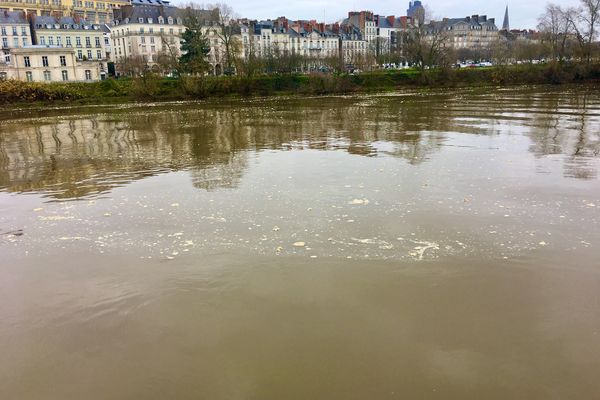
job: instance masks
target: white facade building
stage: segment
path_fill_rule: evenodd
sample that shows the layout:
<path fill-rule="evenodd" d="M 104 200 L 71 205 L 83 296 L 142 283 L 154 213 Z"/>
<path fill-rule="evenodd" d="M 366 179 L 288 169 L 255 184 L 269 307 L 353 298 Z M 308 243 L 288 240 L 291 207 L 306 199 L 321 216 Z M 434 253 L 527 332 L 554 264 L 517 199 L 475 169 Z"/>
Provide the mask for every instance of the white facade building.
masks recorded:
<path fill-rule="evenodd" d="M 150 66 L 155 64 L 159 55 L 165 53 L 177 56 L 181 55 L 180 46 L 181 36 L 185 29 L 180 10 L 164 2 L 157 0 L 148 0 L 146 1 L 135 1 L 130 5 L 114 10 L 115 20 L 111 27 L 112 51 L 112 59 L 117 62 L 125 58 L 142 56 Z"/>
<path fill-rule="evenodd" d="M 12 79 L 31 82 L 99 81 L 103 76 L 99 63 L 91 61 L 84 61 L 78 60 L 75 50 L 71 48 L 40 46 L 29 46 L 24 48 L 12 49 L 10 53 L 10 62 L 0 66 L 0 78 L 5 79 Z"/>
<path fill-rule="evenodd" d="M 1 52 L 0 63 L 6 63 L 7 59 L 10 61 L 9 53 L 11 49 L 19 48 L 31 45 L 32 41 L 29 24 L 26 15 L 22 12 L 14 12 L 2 11 L 0 14 L 0 44 Z"/>
<path fill-rule="evenodd" d="M 38 46 L 46 46 L 50 48 L 55 47 L 73 49 L 79 62 L 88 61 L 97 63 L 104 78 L 107 73 L 107 53 L 105 45 L 104 32 L 101 25 L 88 23 L 87 21 L 76 17 L 67 17 L 57 18 L 49 16 L 32 16 L 32 22 L 34 43 Z"/>

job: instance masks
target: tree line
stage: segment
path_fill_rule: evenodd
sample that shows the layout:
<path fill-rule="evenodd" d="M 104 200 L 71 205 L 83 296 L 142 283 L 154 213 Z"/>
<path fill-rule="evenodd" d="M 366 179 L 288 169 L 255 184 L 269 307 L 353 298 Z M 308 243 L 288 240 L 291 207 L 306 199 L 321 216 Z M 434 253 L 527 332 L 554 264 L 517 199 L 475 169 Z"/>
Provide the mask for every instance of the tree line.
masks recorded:
<path fill-rule="evenodd" d="M 117 70 L 132 77 L 146 90 L 158 76 L 169 76 L 184 80 L 189 77 L 198 79 L 208 75 L 234 75 L 247 78 L 267 74 L 290 74 L 302 72 L 345 72 L 348 65 L 364 71 L 370 70 L 375 66 L 390 63 L 403 63 L 413 66 L 424 74 L 433 69 L 450 69 L 459 61 L 490 61 L 497 65 L 544 60 L 560 62 L 568 61 L 589 64 L 598 57 L 600 50 L 597 41 L 600 17 L 600 0 L 580 0 L 578 7 L 565 7 L 551 3 L 547 4 L 538 21 L 538 32 L 532 33 L 532 38 L 520 38 L 509 32 L 500 32 L 497 39 L 487 47 L 457 49 L 453 46 L 451 33 L 444 26 L 444 21 L 433 22 L 425 14 L 417 16 L 415 25 L 399 33 L 392 44 L 387 44 L 389 51 L 383 52 L 370 50 L 362 54 L 355 54 L 349 59 L 340 55 L 322 58 L 308 57 L 289 51 L 282 51 L 276 43 L 258 54 L 252 42 L 242 48 L 240 26 L 232 9 L 224 3 L 201 7 L 192 3 L 182 9 L 185 29 L 178 41 L 171 37 L 161 36 L 162 50 L 151 63 L 141 56 L 122 59 L 117 64 Z M 220 66 L 221 70 L 215 71 L 215 65 Z"/>

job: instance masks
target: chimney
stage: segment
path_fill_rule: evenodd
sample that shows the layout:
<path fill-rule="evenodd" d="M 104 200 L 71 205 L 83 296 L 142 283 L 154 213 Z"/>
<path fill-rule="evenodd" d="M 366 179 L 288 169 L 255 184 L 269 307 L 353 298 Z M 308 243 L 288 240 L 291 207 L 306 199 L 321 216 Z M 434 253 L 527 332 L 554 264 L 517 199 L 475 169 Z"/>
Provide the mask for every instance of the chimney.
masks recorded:
<path fill-rule="evenodd" d="M 484 15 L 480 16 L 481 23 L 482 22 L 486 22 L 487 20 L 487 15 Z"/>
<path fill-rule="evenodd" d="M 479 22 L 479 15 L 473 15 L 472 17 L 473 21 L 478 22 Z"/>
<path fill-rule="evenodd" d="M 395 16 L 389 16 L 388 15 L 387 20 L 392 27 L 394 26 L 395 18 Z"/>

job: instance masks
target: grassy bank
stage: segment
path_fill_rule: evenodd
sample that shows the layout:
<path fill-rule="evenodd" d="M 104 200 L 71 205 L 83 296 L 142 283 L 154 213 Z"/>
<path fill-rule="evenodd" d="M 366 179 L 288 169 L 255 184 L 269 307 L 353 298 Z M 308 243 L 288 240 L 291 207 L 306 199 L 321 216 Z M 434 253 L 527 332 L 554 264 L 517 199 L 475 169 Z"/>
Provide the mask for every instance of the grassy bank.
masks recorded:
<path fill-rule="evenodd" d="M 336 94 L 392 90 L 423 87 L 461 87 L 533 84 L 553 84 L 591 82 L 600 81 L 600 64 L 589 65 L 553 63 L 542 65 L 499 66 L 487 68 L 420 71 L 412 70 L 370 72 L 358 75 L 338 74 L 284 75 L 267 75 L 251 77 L 206 77 L 200 78 L 184 77 L 180 79 L 154 78 L 122 79 L 88 83 L 28 83 L 16 81 L 0 81 L 0 103 L 11 104 L 42 102 L 65 102 L 76 101 L 80 103 L 120 102 L 136 100 L 179 100 L 229 96 L 240 96 L 286 94 L 302 94 L 313 95 Z"/>

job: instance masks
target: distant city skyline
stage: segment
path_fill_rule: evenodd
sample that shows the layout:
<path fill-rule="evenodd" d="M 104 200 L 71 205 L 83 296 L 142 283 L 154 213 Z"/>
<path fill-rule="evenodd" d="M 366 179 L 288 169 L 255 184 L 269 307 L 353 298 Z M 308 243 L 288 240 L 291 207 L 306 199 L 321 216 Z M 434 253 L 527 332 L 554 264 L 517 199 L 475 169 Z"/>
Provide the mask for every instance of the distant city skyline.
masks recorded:
<path fill-rule="evenodd" d="M 285 16 L 291 19 L 314 19 L 327 22 L 333 22 L 338 21 L 346 17 L 348 11 L 369 10 L 382 15 L 393 15 L 398 16 L 405 15 L 410 0 L 343 0 L 335 2 L 324 0 L 306 0 L 299 2 L 290 2 L 270 0 L 255 0 L 251 1 L 243 0 L 220 0 L 230 6 L 241 17 L 246 17 L 252 19 L 272 19 L 281 16 Z M 497 26 L 501 27 L 507 2 L 503 1 L 473 0 L 469 1 L 459 0 L 422 0 L 424 5 L 430 10 L 436 19 L 440 19 L 444 17 L 462 17 L 475 14 L 486 15 L 491 18 L 495 18 Z M 537 19 L 544 10 L 548 0 L 531 0 L 525 3 L 514 1 L 508 3 L 510 14 L 510 24 L 512 29 L 535 29 L 537 25 Z M 564 6 L 575 6 L 579 4 L 579 0 L 562 0 L 558 3 Z M 189 0 L 172 0 L 172 4 L 180 6 L 190 2 Z"/>

